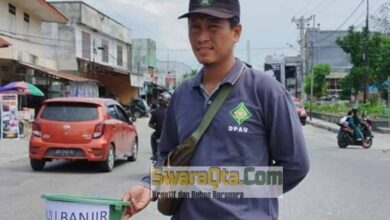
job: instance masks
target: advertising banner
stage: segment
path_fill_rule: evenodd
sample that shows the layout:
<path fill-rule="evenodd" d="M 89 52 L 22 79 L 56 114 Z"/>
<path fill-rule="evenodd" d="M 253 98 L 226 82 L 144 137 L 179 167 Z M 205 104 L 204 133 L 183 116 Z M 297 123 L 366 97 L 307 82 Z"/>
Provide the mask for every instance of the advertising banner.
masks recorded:
<path fill-rule="evenodd" d="M 0 110 L 1 116 L 0 114 L 1 122 L 1 139 L 18 139 L 19 137 L 19 128 L 18 107 L 18 96 L 15 94 L 3 94 L 1 95 L 0 96 Z"/>

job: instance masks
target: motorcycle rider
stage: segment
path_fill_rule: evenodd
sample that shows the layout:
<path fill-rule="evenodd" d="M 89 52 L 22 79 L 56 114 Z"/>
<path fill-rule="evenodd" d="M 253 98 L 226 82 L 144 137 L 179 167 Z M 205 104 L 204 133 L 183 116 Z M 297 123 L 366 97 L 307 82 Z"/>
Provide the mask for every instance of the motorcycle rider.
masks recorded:
<path fill-rule="evenodd" d="M 344 116 L 340 119 L 339 124 L 346 125 L 344 126 L 349 126 L 348 121 L 351 117 L 352 115 L 352 111 L 348 111 L 346 116 Z"/>
<path fill-rule="evenodd" d="M 149 122 L 149 127 L 155 130 L 151 136 L 151 144 L 153 156 L 149 159 L 156 161 L 158 158 L 159 151 L 158 146 L 160 139 L 161 134 L 165 116 L 169 102 L 171 98 L 170 94 L 166 92 L 162 92 L 158 97 L 158 102 L 159 106 L 156 110 L 151 113 L 151 118 Z"/>
<path fill-rule="evenodd" d="M 354 134 L 357 141 L 362 141 L 364 137 L 360 127 L 361 123 L 361 122 L 358 116 L 358 109 L 357 107 L 353 107 L 352 110 L 352 117 L 349 118 L 348 121 L 350 127 L 354 130 Z"/>

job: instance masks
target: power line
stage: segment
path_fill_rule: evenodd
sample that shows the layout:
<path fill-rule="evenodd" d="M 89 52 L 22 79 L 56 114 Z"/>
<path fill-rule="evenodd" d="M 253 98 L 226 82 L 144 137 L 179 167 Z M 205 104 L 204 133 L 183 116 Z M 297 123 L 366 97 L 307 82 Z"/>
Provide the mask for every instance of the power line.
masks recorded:
<path fill-rule="evenodd" d="M 74 49 L 71 49 L 66 46 L 60 44 L 54 43 L 37 42 L 36 40 L 23 38 L 18 36 L 25 36 L 27 35 L 16 33 L 8 32 L 6 32 L 10 34 L 1 33 L 2 31 L 1 29 L 0 32 L 0 36 L 3 36 L 22 41 L 27 41 L 27 42 L 39 45 L 46 46 L 55 47 L 60 48 L 66 50 L 70 50 L 74 51 Z M 175 52 L 181 51 L 188 52 L 192 52 L 192 48 L 158 48 L 158 51 L 177 51 Z M 250 48 L 252 49 L 259 50 L 286 49 L 286 47 L 280 47 L 274 46 L 276 47 L 266 47 Z M 82 45 L 82 41 L 74 41 L 68 40 L 69 42 L 69 46 L 78 45 Z M 246 48 L 237 48 L 234 50 L 239 51 L 245 51 L 248 49 Z M 140 49 L 142 50 L 136 49 L 139 51 L 148 51 L 148 49 Z M 61 43 L 64 41 L 60 40 L 55 40 L 59 42 L 57 43 Z M 17 36 L 12 36 L 15 35 Z"/>
<path fill-rule="evenodd" d="M 356 18 L 354 22 L 353 22 L 351 26 L 358 27 L 362 27 L 365 23 L 365 19 L 364 14 L 367 12 L 363 11 L 358 17 L 357 15 L 357 20 Z M 379 3 L 379 0 L 378 0 L 376 6 L 379 6 L 375 9 L 377 10 L 369 10 L 374 12 L 370 14 L 376 14 L 381 10 L 382 6 L 383 5 Z M 374 8 L 373 6 L 372 8 Z"/>
<path fill-rule="evenodd" d="M 309 7 L 313 2 L 312 0 L 306 0 L 302 5 L 299 10 L 297 10 L 295 14 L 305 14 L 302 12 L 306 12 Z"/>
<path fill-rule="evenodd" d="M 333 0 L 330 4 L 326 5 L 326 7 L 322 7 L 318 9 L 320 10 L 315 11 L 315 14 L 319 14 L 325 10 L 328 9 L 332 8 L 330 7 L 334 5 L 334 3 L 339 2 L 337 0 Z"/>
<path fill-rule="evenodd" d="M 319 9 L 323 10 L 324 8 L 325 7 L 320 8 L 320 6 L 322 6 L 325 2 L 326 4 L 327 0 L 323 0 L 318 3 L 320 4 L 318 4 L 310 10 L 309 11 L 308 13 L 315 14 L 317 14 L 313 12 L 317 12 L 318 13 L 317 9 Z M 333 0 L 331 4 L 332 4 L 337 0 Z M 328 8 L 331 6 L 327 5 L 327 9 Z"/>
<path fill-rule="evenodd" d="M 318 40 L 317 43 L 321 42 L 329 38 L 343 27 L 348 21 L 356 12 L 362 5 L 363 4 L 365 0 L 362 0 L 355 9 L 341 24 L 342 25 L 340 25 L 335 29 L 337 30 L 335 30 L 328 35 L 322 39 Z"/>

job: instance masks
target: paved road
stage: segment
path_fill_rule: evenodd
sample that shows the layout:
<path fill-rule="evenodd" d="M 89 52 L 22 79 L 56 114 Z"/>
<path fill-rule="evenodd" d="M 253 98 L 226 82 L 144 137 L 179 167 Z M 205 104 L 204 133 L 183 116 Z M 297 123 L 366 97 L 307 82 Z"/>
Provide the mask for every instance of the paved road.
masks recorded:
<path fill-rule="evenodd" d="M 151 162 L 149 159 L 151 155 L 149 140 L 151 130 L 147 128 L 147 119 L 140 119 L 136 124 L 140 134 L 140 148 L 139 157 L 136 162 L 119 161 L 112 173 L 101 173 L 95 169 L 94 165 L 83 163 L 55 162 L 47 163 L 44 171 L 40 172 L 33 172 L 30 167 L 27 157 L 20 159 L 13 154 L 13 162 L 0 162 L 0 219 L 14 220 L 40 220 L 44 219 L 44 215 L 45 201 L 40 198 L 42 194 L 46 193 L 67 194 L 89 196 L 96 196 L 110 198 L 121 198 L 122 194 L 132 185 L 137 184 L 142 177 L 148 172 Z M 164 219 L 152 208 L 156 204 L 152 204 L 144 213 L 134 219 Z M 21 154 L 25 154 L 27 147 L 28 141 L 20 141 L 26 146 L 20 146 L 10 141 L 1 143 L 5 147 L 26 147 L 25 149 L 17 149 Z"/>
<path fill-rule="evenodd" d="M 336 147 L 335 134 L 305 125 L 304 130 L 311 160 L 311 170 L 304 182 L 291 192 L 285 195 L 280 201 L 280 219 L 285 220 L 323 219 L 344 220 L 388 219 L 390 203 L 390 187 L 390 153 L 383 153 L 381 149 L 376 149 L 374 139 L 374 145 L 370 150 L 365 150 L 358 147 L 350 147 L 346 149 L 340 149 Z M 140 132 L 140 152 L 138 161 L 133 163 L 125 162 L 119 162 L 112 173 L 99 173 L 92 164 L 57 162 L 48 165 L 44 172 L 31 172 L 27 158 L 18 159 L 12 162 L 6 162 L 0 163 L 0 219 L 37 220 L 43 220 L 45 203 L 40 197 L 43 193 L 63 193 L 68 194 L 98 196 L 112 198 L 120 198 L 124 191 L 131 185 L 136 184 L 141 177 L 148 171 L 150 154 L 149 139 L 150 131 L 147 127 L 147 119 L 142 119 L 137 122 L 137 126 Z M 145 219 L 169 219 L 158 214 L 155 202 L 133 219 Z"/>
<path fill-rule="evenodd" d="M 309 150 L 309 154 L 311 162 L 311 169 L 309 174 L 305 180 L 293 191 L 286 194 L 280 202 L 280 219 L 293 220 L 313 219 L 320 220 L 356 220 L 379 219 L 389 219 L 390 213 L 390 192 L 389 188 L 390 184 L 390 154 L 382 151 L 381 147 L 376 148 L 375 143 L 371 149 L 367 150 L 360 147 L 349 147 L 346 149 L 340 149 L 336 147 L 337 145 L 334 133 L 307 126 L 304 131 Z"/>

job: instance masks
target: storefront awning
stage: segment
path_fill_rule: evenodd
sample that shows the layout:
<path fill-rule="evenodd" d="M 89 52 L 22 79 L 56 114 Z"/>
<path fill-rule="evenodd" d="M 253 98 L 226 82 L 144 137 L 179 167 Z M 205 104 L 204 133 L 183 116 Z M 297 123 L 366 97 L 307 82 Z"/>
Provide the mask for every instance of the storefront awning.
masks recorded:
<path fill-rule="evenodd" d="M 53 76 L 71 81 L 78 82 L 97 82 L 97 81 L 92 79 L 86 78 L 68 73 L 62 72 L 55 70 L 39 66 L 27 63 L 21 62 L 17 62 L 22 65 L 33 69 L 39 71 Z"/>
<path fill-rule="evenodd" d="M 10 43 L 4 39 L 0 37 L 0 48 L 8 47 L 11 46 L 11 43 Z"/>
<path fill-rule="evenodd" d="M 77 60 L 78 60 L 81 62 L 88 64 L 89 68 L 93 68 L 92 72 L 93 71 L 99 73 L 110 73 L 126 75 L 132 74 L 130 72 L 124 68 L 120 68 L 108 65 L 105 65 L 97 62 L 93 62 L 89 60 L 83 58 L 79 58 L 78 56 Z"/>

